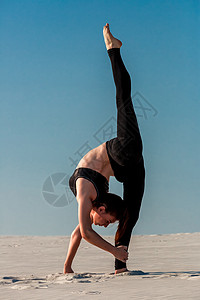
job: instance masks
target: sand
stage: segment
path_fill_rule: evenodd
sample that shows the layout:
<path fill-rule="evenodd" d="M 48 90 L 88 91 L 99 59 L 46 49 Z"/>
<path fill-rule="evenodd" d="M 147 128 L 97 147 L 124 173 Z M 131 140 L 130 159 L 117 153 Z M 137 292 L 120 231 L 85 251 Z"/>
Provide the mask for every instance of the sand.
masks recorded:
<path fill-rule="evenodd" d="M 83 240 L 75 258 L 73 265 L 74 274 L 63 274 L 63 265 L 65 258 L 70 237 L 56 236 L 0 236 L 0 299 L 94 299 L 146 299 L 150 300 L 159 299 L 182 299 L 200 299 L 200 233 L 183 233 L 181 234 L 137 236 L 132 236 L 129 251 L 128 267 L 130 271 L 122 274 L 114 275 L 114 257 L 110 254 L 90 244 Z M 114 237 L 105 237 L 109 242 L 113 243 Z"/>

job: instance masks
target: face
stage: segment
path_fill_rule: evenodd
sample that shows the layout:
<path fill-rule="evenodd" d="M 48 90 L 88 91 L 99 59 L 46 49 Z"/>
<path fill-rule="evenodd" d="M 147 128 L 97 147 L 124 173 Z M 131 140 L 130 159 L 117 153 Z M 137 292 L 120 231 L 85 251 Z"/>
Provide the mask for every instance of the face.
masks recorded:
<path fill-rule="evenodd" d="M 110 223 L 114 223 L 116 220 L 117 219 L 113 216 L 109 214 L 111 213 L 106 213 L 105 208 L 106 207 L 102 206 L 97 209 L 93 210 L 92 209 L 93 224 L 96 225 L 107 227 Z"/>

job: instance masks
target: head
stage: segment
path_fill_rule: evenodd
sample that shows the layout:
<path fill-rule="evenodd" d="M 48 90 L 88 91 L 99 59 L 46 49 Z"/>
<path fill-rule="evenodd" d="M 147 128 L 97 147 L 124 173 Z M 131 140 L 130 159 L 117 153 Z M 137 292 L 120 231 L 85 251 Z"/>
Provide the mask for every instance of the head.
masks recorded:
<path fill-rule="evenodd" d="M 114 223 L 116 220 L 116 218 L 109 213 L 106 212 L 106 209 L 104 205 L 101 206 L 97 208 L 93 208 L 91 212 L 91 213 L 93 220 L 94 225 L 97 225 L 107 227 L 110 223 Z"/>
<path fill-rule="evenodd" d="M 91 212 L 93 219 L 93 223 L 96 225 L 107 227 L 110 223 L 114 223 L 115 221 L 120 220 L 121 216 L 123 215 L 124 207 L 124 201 L 117 195 L 110 193 L 105 193 L 97 200 L 95 200 L 91 203 L 93 204 L 93 208 Z"/>

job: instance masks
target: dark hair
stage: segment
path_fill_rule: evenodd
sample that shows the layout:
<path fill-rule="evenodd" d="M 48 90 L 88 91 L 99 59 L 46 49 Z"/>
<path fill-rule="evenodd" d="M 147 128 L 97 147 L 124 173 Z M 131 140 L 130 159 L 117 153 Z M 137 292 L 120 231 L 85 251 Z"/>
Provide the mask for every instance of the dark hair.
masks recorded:
<path fill-rule="evenodd" d="M 122 236 L 126 229 L 129 216 L 128 210 L 125 204 L 125 200 L 124 202 L 121 197 L 115 194 L 109 193 L 104 193 L 96 200 L 92 201 L 93 208 L 94 207 L 99 208 L 100 206 L 104 206 L 105 208 L 106 213 L 109 213 L 117 219 L 115 220 L 119 220 L 118 228 L 115 237 L 115 242 L 117 243 L 118 241 Z"/>
<path fill-rule="evenodd" d="M 121 197 L 115 194 L 109 193 L 104 193 L 100 195 L 100 197 L 96 200 L 92 201 L 93 207 L 99 208 L 100 206 L 104 206 L 105 208 L 106 213 L 109 213 L 117 219 L 115 220 L 119 220 L 120 219 L 124 209 L 124 202 L 121 198 Z"/>

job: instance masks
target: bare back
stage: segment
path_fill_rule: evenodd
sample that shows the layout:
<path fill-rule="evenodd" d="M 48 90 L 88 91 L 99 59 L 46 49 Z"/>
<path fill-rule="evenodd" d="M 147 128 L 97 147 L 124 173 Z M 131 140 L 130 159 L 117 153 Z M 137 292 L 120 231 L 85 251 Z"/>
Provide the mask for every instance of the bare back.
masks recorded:
<path fill-rule="evenodd" d="M 112 170 L 107 152 L 106 147 L 106 143 L 104 143 L 99 146 L 89 151 L 80 161 L 76 168 L 76 169 L 79 168 L 83 167 L 92 169 L 98 172 L 104 176 L 109 181 L 110 176 L 114 176 L 113 170 Z M 86 179 L 82 178 L 78 178 L 76 182 L 77 196 L 78 197 L 79 195 L 83 195 L 87 196 L 91 198 L 91 200 L 95 199 L 97 195 L 96 190 L 94 186 L 91 182 Z"/>
<path fill-rule="evenodd" d="M 113 170 L 112 170 L 109 159 L 107 153 L 106 147 L 106 143 L 104 143 L 99 146 L 89 151 L 80 161 L 76 168 L 78 168 L 83 167 L 92 169 L 100 173 L 107 178 L 108 181 L 110 176 L 114 176 Z"/>

